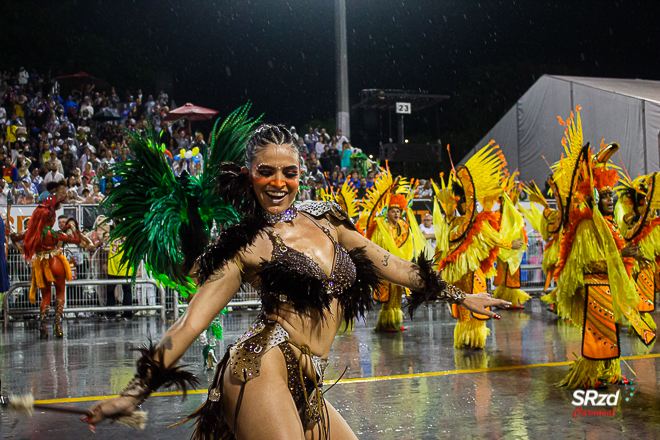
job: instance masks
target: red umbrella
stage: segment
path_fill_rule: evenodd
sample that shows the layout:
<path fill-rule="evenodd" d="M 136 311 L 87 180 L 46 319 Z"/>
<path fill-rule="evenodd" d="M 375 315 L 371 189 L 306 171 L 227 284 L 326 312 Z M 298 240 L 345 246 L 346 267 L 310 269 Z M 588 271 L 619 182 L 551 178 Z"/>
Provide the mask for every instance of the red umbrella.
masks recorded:
<path fill-rule="evenodd" d="M 219 113 L 218 111 L 193 105 L 192 103 L 186 103 L 185 105 L 170 111 L 163 119 L 163 121 L 172 121 L 172 122 L 184 119 L 188 120 L 189 135 L 193 135 L 190 129 L 190 121 L 196 121 L 212 119 L 215 115 Z"/>
<path fill-rule="evenodd" d="M 100 79 L 91 76 L 84 72 L 80 72 L 75 74 L 57 77 L 55 79 L 62 84 L 70 87 L 74 87 L 79 86 L 82 94 L 83 88 L 86 85 L 93 85 L 100 88 L 103 88 L 109 86 L 106 82 Z"/>
<path fill-rule="evenodd" d="M 170 111 L 163 119 L 165 121 L 177 121 L 183 119 L 198 121 L 201 120 L 206 120 L 210 119 L 219 112 L 214 110 L 196 106 L 190 103 L 186 103 L 185 105 Z"/>

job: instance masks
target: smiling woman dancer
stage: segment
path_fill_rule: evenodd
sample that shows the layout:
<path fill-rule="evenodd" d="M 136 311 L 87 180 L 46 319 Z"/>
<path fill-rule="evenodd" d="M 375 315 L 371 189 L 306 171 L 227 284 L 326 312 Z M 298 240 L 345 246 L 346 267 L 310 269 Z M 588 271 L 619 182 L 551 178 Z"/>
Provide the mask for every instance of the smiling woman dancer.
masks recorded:
<path fill-rule="evenodd" d="M 105 419 L 130 414 L 159 386 L 171 382 L 194 384 L 175 364 L 197 337 L 229 302 L 244 281 L 259 288 L 263 310 L 252 327 L 228 350 L 218 366 L 205 403 L 184 421 L 199 418 L 193 439 L 356 439 L 350 427 L 319 391 L 333 340 L 343 320 L 348 322 L 371 308 L 371 295 L 380 278 L 410 288 L 414 293 L 415 307 L 425 301 L 443 298 L 477 312 L 494 316 L 484 307 L 509 305 L 485 294 L 467 295 L 442 281 L 422 256 L 419 266 L 391 255 L 387 268 L 381 264 L 385 251 L 359 234 L 341 209 L 335 203 L 316 203 L 297 209 L 293 204 L 299 186 L 300 158 L 289 131 L 281 125 L 261 124 L 252 135 L 247 145 L 244 168 L 232 163 L 223 163 L 218 179 L 218 191 L 244 217 L 241 222 L 226 229 L 198 261 L 200 287 L 185 313 L 166 333 L 158 346 L 143 350 L 136 376 L 120 397 L 102 402 L 92 408 L 93 417 L 83 419 L 92 426 Z"/>

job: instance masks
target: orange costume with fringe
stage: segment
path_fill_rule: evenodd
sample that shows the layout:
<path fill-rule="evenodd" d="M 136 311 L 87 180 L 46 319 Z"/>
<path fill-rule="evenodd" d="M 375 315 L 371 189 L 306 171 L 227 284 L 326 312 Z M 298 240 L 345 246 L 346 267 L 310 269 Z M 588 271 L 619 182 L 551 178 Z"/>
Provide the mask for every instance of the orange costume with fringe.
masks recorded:
<path fill-rule="evenodd" d="M 604 383 L 627 383 L 627 379 L 621 375 L 619 333 L 620 325 L 627 322 L 631 325 L 644 344 L 649 345 L 655 338 L 655 333 L 641 318 L 637 309 L 638 297 L 630 275 L 635 262 L 630 258 L 621 258 L 621 251 L 626 245 L 612 216 L 602 214 L 596 197 L 611 193 L 618 176 L 616 170 L 606 167 L 611 155 L 618 150 L 618 144 L 602 145 L 598 153 L 593 156 L 588 144 L 583 146 L 582 131 L 578 106 L 576 120 L 572 116 L 566 123 L 566 134 L 563 141 L 567 155 L 558 166 L 554 178 L 559 187 L 565 208 L 564 224 L 555 276 L 558 281 L 556 295 L 558 314 L 583 329 L 581 357 L 574 361 L 566 377 L 556 385 L 569 388 L 586 387 L 597 387 Z"/>
<path fill-rule="evenodd" d="M 36 303 L 37 289 L 47 290 L 47 284 L 53 283 L 57 283 L 59 277 L 63 275 L 66 281 L 71 281 L 72 277 L 71 268 L 69 262 L 63 254 L 61 248 L 51 248 L 57 246 L 58 242 L 77 243 L 73 237 L 61 232 L 56 232 L 49 229 L 46 233 L 43 239 L 42 245 L 36 252 L 32 261 L 33 267 L 29 297 L 31 303 Z M 51 263 L 52 258 L 58 261 Z M 57 267 L 61 265 L 62 271 Z"/>
<path fill-rule="evenodd" d="M 80 240 L 78 233 L 74 227 L 64 231 L 53 231 L 52 226 L 55 222 L 55 212 L 59 201 L 49 197 L 44 204 L 38 206 L 32 214 L 27 231 L 12 235 L 12 240 L 24 242 L 23 250 L 26 261 L 32 262 L 32 269 L 31 285 L 29 297 L 31 303 L 36 303 L 37 289 L 41 289 L 42 297 L 40 307 L 41 329 L 41 339 L 47 338 L 46 327 L 46 321 L 52 297 L 51 285 L 55 286 L 56 293 L 54 333 L 56 337 L 62 337 L 61 324 L 65 299 L 65 282 L 72 279 L 71 268 L 61 249 L 60 242 L 78 244 Z"/>

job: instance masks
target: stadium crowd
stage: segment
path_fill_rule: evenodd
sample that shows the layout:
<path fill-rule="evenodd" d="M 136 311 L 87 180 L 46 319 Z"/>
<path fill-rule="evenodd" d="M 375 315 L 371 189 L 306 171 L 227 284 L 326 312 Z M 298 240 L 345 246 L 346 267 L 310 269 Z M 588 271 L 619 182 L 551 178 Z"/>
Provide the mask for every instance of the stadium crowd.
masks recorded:
<path fill-rule="evenodd" d="M 0 169 L 3 177 L 0 181 L 0 205 L 40 203 L 48 195 L 58 193 L 58 197 L 66 197 L 66 203 L 99 203 L 118 181 L 118 177 L 105 174 L 109 165 L 118 161 L 128 160 L 131 155 L 128 132 L 147 130 L 150 124 L 155 129 L 166 148 L 165 155 L 176 176 L 185 171 L 196 176 L 203 167 L 203 158 L 210 140 L 201 133 L 189 133 L 183 121 L 169 123 L 163 119 L 176 104 L 162 89 L 158 94 L 146 94 L 140 89 L 125 92 L 121 97 L 113 86 L 108 90 L 95 90 L 94 86 L 89 85 L 62 96 L 55 78 L 22 68 L 17 71 L 2 71 L 0 84 Z M 326 191 L 337 190 L 348 179 L 357 190 L 358 199 L 363 198 L 380 171 L 379 165 L 353 146 L 339 128 L 333 136 L 323 128 L 309 128 L 306 134 L 300 135 L 291 127 L 304 161 L 305 183 L 299 196 L 300 200 L 317 199 L 320 188 Z M 418 197 L 431 196 L 430 182 L 419 181 Z"/>

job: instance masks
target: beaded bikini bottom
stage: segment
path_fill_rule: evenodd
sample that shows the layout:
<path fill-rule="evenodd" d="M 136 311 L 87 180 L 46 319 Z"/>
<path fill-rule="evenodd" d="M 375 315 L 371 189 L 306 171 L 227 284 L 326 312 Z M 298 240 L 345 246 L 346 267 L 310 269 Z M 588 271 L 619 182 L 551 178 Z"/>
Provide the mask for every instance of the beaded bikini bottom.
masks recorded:
<path fill-rule="evenodd" d="M 230 346 L 222 360 L 218 363 L 213 381 L 210 386 L 207 401 L 183 422 L 198 417 L 197 427 L 192 439 L 219 438 L 233 440 L 234 436 L 222 413 L 221 407 L 222 385 L 223 374 L 231 374 L 245 385 L 251 380 L 259 376 L 261 367 L 261 359 L 271 348 L 278 347 L 282 352 L 286 363 L 288 387 L 300 416 L 303 428 L 317 423 L 321 425 L 321 432 L 327 431 L 324 400 L 321 390 L 325 368 L 329 364 L 327 360 L 312 354 L 307 346 L 299 347 L 289 341 L 289 334 L 281 325 L 261 314 L 248 331 L 239 338 L 235 344 Z M 302 356 L 308 356 L 313 363 L 317 376 L 311 379 L 305 376 L 300 362 L 290 346 L 295 346 L 302 351 Z M 241 409 L 237 407 L 237 413 Z"/>

